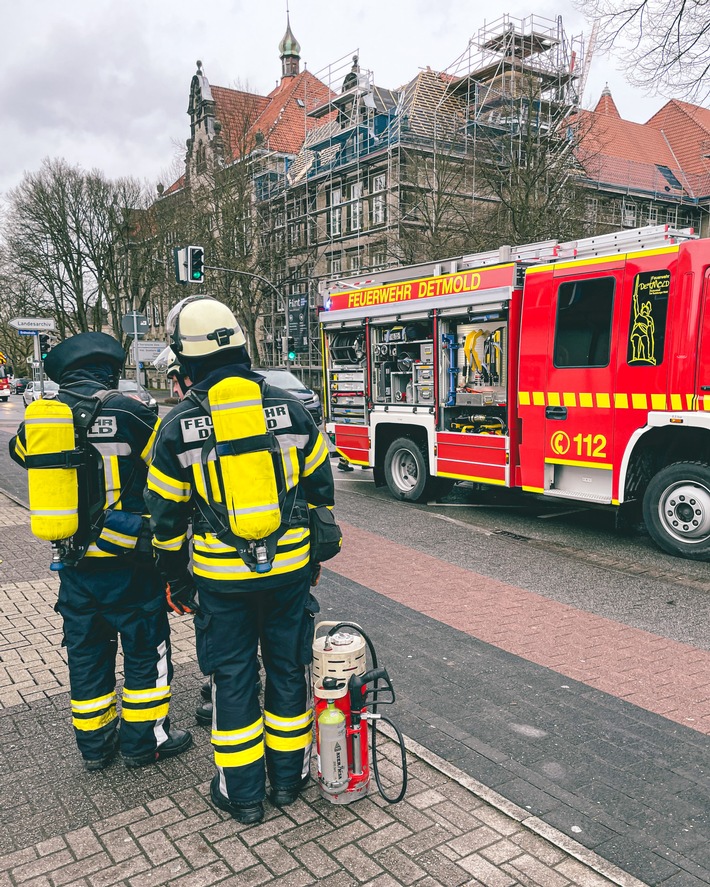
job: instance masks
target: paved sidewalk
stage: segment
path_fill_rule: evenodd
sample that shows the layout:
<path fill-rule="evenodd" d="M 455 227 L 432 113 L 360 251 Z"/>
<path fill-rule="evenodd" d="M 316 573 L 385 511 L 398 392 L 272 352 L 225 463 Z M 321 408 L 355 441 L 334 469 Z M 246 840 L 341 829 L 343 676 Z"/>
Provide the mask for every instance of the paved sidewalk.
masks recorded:
<path fill-rule="evenodd" d="M 3 812 L 0 833 L 0 885 L 108 887 L 111 883 L 145 887 L 152 885 L 305 885 L 326 881 L 331 885 L 419 885 L 423 887 L 470 885 L 552 887 L 643 884 L 527 810 L 507 799 L 413 739 L 408 739 L 409 785 L 405 801 L 390 807 L 376 792 L 347 808 L 330 805 L 312 785 L 297 803 L 281 812 L 267 805 L 266 821 L 252 828 L 239 825 L 206 801 L 212 770 L 208 731 L 194 727 L 195 747 L 185 755 L 138 771 L 128 771 L 118 762 L 105 772 L 90 774 L 83 772 L 70 727 L 68 680 L 61 644 L 61 624 L 53 609 L 58 580 L 48 571 L 48 546 L 30 537 L 27 511 L 0 493 L 0 738 L 0 788 Z M 191 620 L 172 619 L 175 670 L 173 715 L 176 725 L 189 726 L 202 679 L 195 660 Z M 325 619 L 353 583 L 329 570 L 318 589 Z M 398 749 L 390 739 L 382 739 L 381 779 L 392 795 L 400 779 Z M 392 719 L 405 726 L 406 703 L 394 706 Z M 427 696 L 439 692 L 439 675 L 433 675 L 429 686 L 420 688 Z M 383 638 L 381 662 L 390 665 Z M 412 612 L 411 618 L 432 621 Z"/>

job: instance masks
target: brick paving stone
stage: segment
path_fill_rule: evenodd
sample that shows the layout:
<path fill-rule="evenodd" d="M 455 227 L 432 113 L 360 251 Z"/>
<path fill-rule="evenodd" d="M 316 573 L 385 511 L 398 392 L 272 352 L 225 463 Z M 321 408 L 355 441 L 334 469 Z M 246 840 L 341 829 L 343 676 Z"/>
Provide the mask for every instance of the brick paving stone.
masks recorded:
<path fill-rule="evenodd" d="M 253 849 L 254 854 L 276 875 L 281 875 L 297 867 L 298 863 L 287 850 L 282 847 L 277 840 L 268 840 L 255 846 Z"/>
<path fill-rule="evenodd" d="M 298 846 L 293 849 L 293 854 L 309 871 L 313 876 L 321 880 L 325 878 L 329 878 L 333 873 L 340 870 L 339 864 L 330 856 L 323 851 L 315 842 L 312 841 L 305 844 Z"/>
<path fill-rule="evenodd" d="M 374 858 L 381 867 L 390 872 L 401 884 L 408 885 L 420 880 L 425 874 L 425 870 L 418 865 L 408 854 L 398 847 L 390 846 L 380 851 L 373 853 Z"/>
<path fill-rule="evenodd" d="M 516 878 L 512 877 L 502 870 L 481 857 L 474 854 L 460 860 L 459 865 L 475 877 L 477 881 L 489 887 L 512 887 L 516 882 Z"/>
<path fill-rule="evenodd" d="M 345 871 L 351 873 L 359 882 L 364 882 L 374 877 L 382 872 L 382 868 L 372 859 L 355 846 L 352 845 L 348 846 L 342 846 L 333 854 L 340 863 Z"/>
<path fill-rule="evenodd" d="M 78 879 L 87 877 L 97 872 L 108 868 L 112 866 L 112 859 L 105 853 L 97 853 L 67 865 L 62 868 L 54 869 L 51 874 L 51 882 L 54 887 L 63 887 L 68 884 L 75 883 Z"/>

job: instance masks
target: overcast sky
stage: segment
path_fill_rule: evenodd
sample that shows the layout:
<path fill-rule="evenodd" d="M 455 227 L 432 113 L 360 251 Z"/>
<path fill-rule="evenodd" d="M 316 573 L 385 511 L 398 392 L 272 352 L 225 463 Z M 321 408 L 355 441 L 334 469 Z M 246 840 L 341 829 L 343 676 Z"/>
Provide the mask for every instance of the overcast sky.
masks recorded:
<path fill-rule="evenodd" d="M 0 66 L 4 87 L 0 101 L 0 193 L 19 183 L 24 171 L 36 171 L 44 157 L 61 157 L 86 169 L 99 168 L 112 178 L 130 174 L 151 183 L 169 183 L 171 166 L 183 153 L 190 126 L 186 112 L 190 82 L 199 58 L 211 84 L 232 87 L 238 84 L 265 94 L 273 88 L 282 71 L 277 48 L 286 27 L 286 0 L 65 0 L 7 0 L 3 5 L 3 43 Z M 488 27 L 506 13 L 514 17 L 530 16 L 533 5 L 522 0 L 492 0 L 487 19 L 470 0 L 347 0 L 290 0 L 291 27 L 301 46 L 302 65 L 316 73 L 359 50 L 361 66 L 374 72 L 376 84 L 394 89 L 413 77 L 421 67 L 448 70 L 485 23 Z M 593 55 L 583 104 L 593 107 L 607 80 L 622 117 L 643 123 L 667 100 L 647 97 L 626 85 L 611 58 Z M 568 35 L 587 34 L 592 30 L 570 0 L 535 0 L 534 15 L 554 21 L 560 15 Z"/>

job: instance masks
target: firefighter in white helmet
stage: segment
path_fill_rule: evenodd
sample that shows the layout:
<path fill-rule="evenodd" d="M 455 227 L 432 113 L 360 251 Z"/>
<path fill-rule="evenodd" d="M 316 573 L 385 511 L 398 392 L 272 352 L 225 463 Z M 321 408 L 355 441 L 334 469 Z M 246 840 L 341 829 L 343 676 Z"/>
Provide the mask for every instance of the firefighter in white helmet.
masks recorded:
<path fill-rule="evenodd" d="M 312 553 L 310 523 L 319 539 L 321 521 L 333 523 L 334 487 L 327 446 L 306 408 L 293 396 L 267 384 L 262 376 L 252 371 L 244 335 L 229 307 L 205 296 L 186 299 L 170 313 L 166 326 L 173 350 L 193 384 L 185 399 L 165 418 L 158 434 L 145 497 L 150 509 L 159 569 L 170 586 L 174 605 L 194 611 L 198 659 L 203 673 L 212 675 L 214 711 L 212 735 L 216 768 L 210 791 L 213 803 L 244 824 L 261 821 L 268 774 L 271 803 L 282 807 L 294 802 L 308 779 L 313 720 L 312 703 L 304 667 L 310 660 L 311 623 L 306 610 L 312 578 L 319 573 L 318 547 Z M 266 675 L 263 713 L 257 691 L 257 648 L 259 641 Z M 190 546 L 187 538 L 190 521 L 193 534 Z"/>

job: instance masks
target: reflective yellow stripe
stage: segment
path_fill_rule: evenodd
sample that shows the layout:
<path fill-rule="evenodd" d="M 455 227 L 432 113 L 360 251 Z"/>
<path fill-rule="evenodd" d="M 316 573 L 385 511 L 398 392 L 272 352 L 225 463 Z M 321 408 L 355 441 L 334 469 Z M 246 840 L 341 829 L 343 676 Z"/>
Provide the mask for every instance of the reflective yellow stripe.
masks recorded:
<path fill-rule="evenodd" d="M 197 493 L 203 500 L 208 501 L 207 491 L 206 490 L 204 473 L 202 465 L 198 463 L 192 465 L 194 485 Z"/>
<path fill-rule="evenodd" d="M 211 740 L 213 744 L 226 745 L 235 745 L 243 743 L 256 737 L 260 736 L 263 731 L 263 723 L 261 717 L 259 719 L 246 727 L 232 730 L 221 730 L 213 729 L 211 733 Z"/>
<path fill-rule="evenodd" d="M 323 463 L 328 456 L 328 449 L 322 434 L 319 433 L 316 443 L 312 451 L 306 456 L 305 465 L 302 477 L 306 477 L 313 473 L 318 466 Z"/>
<path fill-rule="evenodd" d="M 171 690 L 170 685 L 139 690 L 132 690 L 124 688 L 123 693 L 123 700 L 130 702 L 140 702 L 149 701 L 155 699 L 163 699 L 171 695 Z"/>
<path fill-rule="evenodd" d="M 195 574 L 207 578 L 222 580 L 234 579 L 235 580 L 251 578 L 255 575 L 241 559 L 232 558 L 226 559 L 211 559 L 201 555 L 195 550 L 193 557 L 193 570 Z M 309 545 L 280 555 L 276 555 L 269 575 L 276 575 L 291 572 L 306 566 L 309 561 Z"/>
<path fill-rule="evenodd" d="M 313 711 L 310 710 L 294 718 L 283 718 L 266 711 L 264 713 L 264 722 L 267 728 L 270 727 L 283 731 L 297 730 L 307 726 L 313 721 Z"/>
<path fill-rule="evenodd" d="M 153 539 L 153 547 L 161 550 L 172 551 L 180 550 L 187 539 L 187 534 L 181 534 L 183 535 L 166 540 L 160 540 L 156 538 Z"/>
<path fill-rule="evenodd" d="M 94 711 L 109 705 L 115 704 L 116 698 L 116 693 L 112 692 L 103 696 L 88 700 L 71 700 L 71 707 L 73 712 L 77 713 L 90 711 Z"/>
<path fill-rule="evenodd" d="M 96 717 L 87 719 L 77 718 L 72 718 L 72 723 L 75 728 L 80 731 L 87 732 L 97 730 L 112 722 L 117 716 L 116 708 L 113 704 L 107 711 Z"/>
<path fill-rule="evenodd" d="M 265 739 L 268 748 L 278 751 L 293 751 L 303 749 L 309 746 L 312 742 L 312 730 L 302 735 L 293 737 L 283 737 L 272 734 L 267 731 Z"/>
<path fill-rule="evenodd" d="M 253 762 L 258 760 L 264 756 L 264 743 L 261 741 L 254 746 L 243 751 L 227 753 L 215 751 L 214 756 L 215 763 L 218 767 L 227 768 L 245 766 Z"/>
<path fill-rule="evenodd" d="M 143 451 L 141 452 L 140 457 L 146 464 L 150 464 L 153 446 L 158 428 L 160 424 L 159 418 L 150 436 Z"/>
<path fill-rule="evenodd" d="M 159 470 L 152 464 L 148 473 L 147 484 L 148 488 L 162 497 L 178 502 L 184 502 L 189 500 L 190 496 L 190 486 L 177 479 L 172 478 Z"/>
<path fill-rule="evenodd" d="M 167 716 L 170 704 L 166 702 L 162 705 L 139 709 L 125 708 L 122 709 L 122 719 L 128 722 L 143 722 L 156 720 Z"/>
<path fill-rule="evenodd" d="M 104 528 L 101 532 L 101 538 L 107 541 L 115 543 L 117 545 L 128 548 L 134 548 L 136 543 L 137 537 L 135 536 L 129 536 L 107 528 Z"/>

